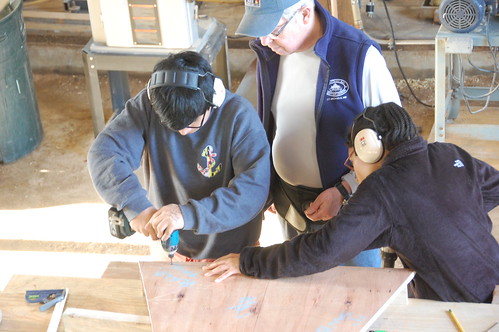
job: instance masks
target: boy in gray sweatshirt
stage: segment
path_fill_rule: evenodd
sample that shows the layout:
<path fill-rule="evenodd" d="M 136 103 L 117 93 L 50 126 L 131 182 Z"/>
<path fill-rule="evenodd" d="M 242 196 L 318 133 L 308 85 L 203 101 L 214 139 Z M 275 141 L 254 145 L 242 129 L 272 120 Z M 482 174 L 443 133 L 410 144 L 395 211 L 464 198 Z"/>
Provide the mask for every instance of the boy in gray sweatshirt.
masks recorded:
<path fill-rule="evenodd" d="M 263 127 L 252 105 L 245 99 L 225 89 L 221 80 L 215 77 L 208 62 L 199 53 L 188 51 L 171 55 L 157 64 L 146 88 L 126 103 L 124 110 L 110 121 L 91 146 L 88 155 L 89 170 L 96 190 L 106 202 L 123 211 L 130 222 L 132 229 L 156 240 L 166 240 L 175 230 L 179 231 L 180 241 L 176 260 L 191 260 L 214 259 L 231 252 L 239 252 L 242 248 L 256 244 L 260 236 L 263 208 L 268 196 L 270 176 L 269 147 Z M 135 173 L 142 163 L 145 176 L 144 189 Z"/>

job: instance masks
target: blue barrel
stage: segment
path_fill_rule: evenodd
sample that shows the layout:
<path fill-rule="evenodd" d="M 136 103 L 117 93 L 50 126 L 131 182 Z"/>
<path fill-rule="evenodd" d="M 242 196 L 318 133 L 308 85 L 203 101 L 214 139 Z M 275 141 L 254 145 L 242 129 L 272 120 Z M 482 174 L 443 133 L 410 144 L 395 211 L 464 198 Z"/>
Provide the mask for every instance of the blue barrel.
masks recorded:
<path fill-rule="evenodd" d="M 26 44 L 26 31 L 22 13 L 22 0 L 15 0 L 0 9 L 0 163 L 7 163 L 15 161 L 35 149 L 41 142 L 43 135 L 43 131 L 40 119 L 37 100 L 33 82 L 31 68 L 29 62 Z"/>

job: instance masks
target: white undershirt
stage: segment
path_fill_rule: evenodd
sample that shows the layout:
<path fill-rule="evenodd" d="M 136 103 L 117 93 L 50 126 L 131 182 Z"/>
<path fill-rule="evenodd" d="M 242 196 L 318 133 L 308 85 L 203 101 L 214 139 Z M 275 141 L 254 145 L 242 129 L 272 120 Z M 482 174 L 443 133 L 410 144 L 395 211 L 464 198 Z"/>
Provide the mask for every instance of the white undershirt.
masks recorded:
<path fill-rule="evenodd" d="M 273 161 L 276 171 L 283 180 L 292 185 L 302 185 L 314 188 L 322 188 L 316 150 L 315 98 L 320 59 L 313 51 L 313 47 L 303 52 L 296 53 L 286 56 L 281 56 L 276 88 L 272 105 L 272 111 L 276 121 L 276 135 L 273 142 Z M 367 51 L 363 71 L 363 101 L 364 107 L 373 106 L 392 101 L 401 105 L 400 99 L 391 74 L 382 55 L 375 47 L 371 46 Z M 355 184 L 348 181 L 352 188 Z"/>
<path fill-rule="evenodd" d="M 394 102 L 401 106 L 400 98 L 391 74 L 387 66 L 383 56 L 375 47 L 371 46 L 366 52 L 366 56 L 364 61 L 363 76 L 363 95 L 362 95 L 364 107 L 381 105 L 381 103 Z"/>
<path fill-rule="evenodd" d="M 273 141 L 273 161 L 276 171 L 283 180 L 292 185 L 302 185 L 315 188 L 322 188 L 316 152 L 315 96 L 320 59 L 311 49 L 285 56 L 281 56 L 275 94 L 273 100 L 272 111 L 276 121 L 276 135 Z"/>

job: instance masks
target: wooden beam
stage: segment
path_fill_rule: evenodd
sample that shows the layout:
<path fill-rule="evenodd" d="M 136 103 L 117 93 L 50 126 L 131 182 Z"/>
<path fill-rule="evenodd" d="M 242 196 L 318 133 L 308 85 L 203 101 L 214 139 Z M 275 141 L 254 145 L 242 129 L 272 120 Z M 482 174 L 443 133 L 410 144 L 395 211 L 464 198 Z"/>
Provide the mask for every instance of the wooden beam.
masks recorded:
<path fill-rule="evenodd" d="M 9 0 L 0 0 L 0 12 L 9 4 Z"/>
<path fill-rule="evenodd" d="M 326 6 L 323 6 L 330 11 L 332 15 L 341 20 L 359 29 L 363 29 L 363 27 L 358 0 L 328 0 Z M 320 1 L 322 5 L 323 1 Z"/>
<path fill-rule="evenodd" d="M 337 17 L 336 14 L 337 14 L 336 1 L 337 0 L 318 0 L 319 2 L 323 7 L 331 12 L 333 16 Z"/>

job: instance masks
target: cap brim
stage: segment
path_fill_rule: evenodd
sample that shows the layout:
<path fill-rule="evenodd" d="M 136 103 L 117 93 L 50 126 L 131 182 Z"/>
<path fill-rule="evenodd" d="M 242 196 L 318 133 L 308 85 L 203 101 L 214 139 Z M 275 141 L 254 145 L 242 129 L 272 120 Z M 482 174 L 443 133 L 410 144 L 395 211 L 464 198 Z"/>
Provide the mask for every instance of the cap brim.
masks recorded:
<path fill-rule="evenodd" d="M 254 37 L 263 37 L 268 35 L 275 29 L 279 22 L 281 17 L 282 17 L 283 11 L 276 12 L 267 14 L 255 14 L 251 7 L 251 9 L 247 9 L 235 33 L 237 35 L 242 35 Z"/>

